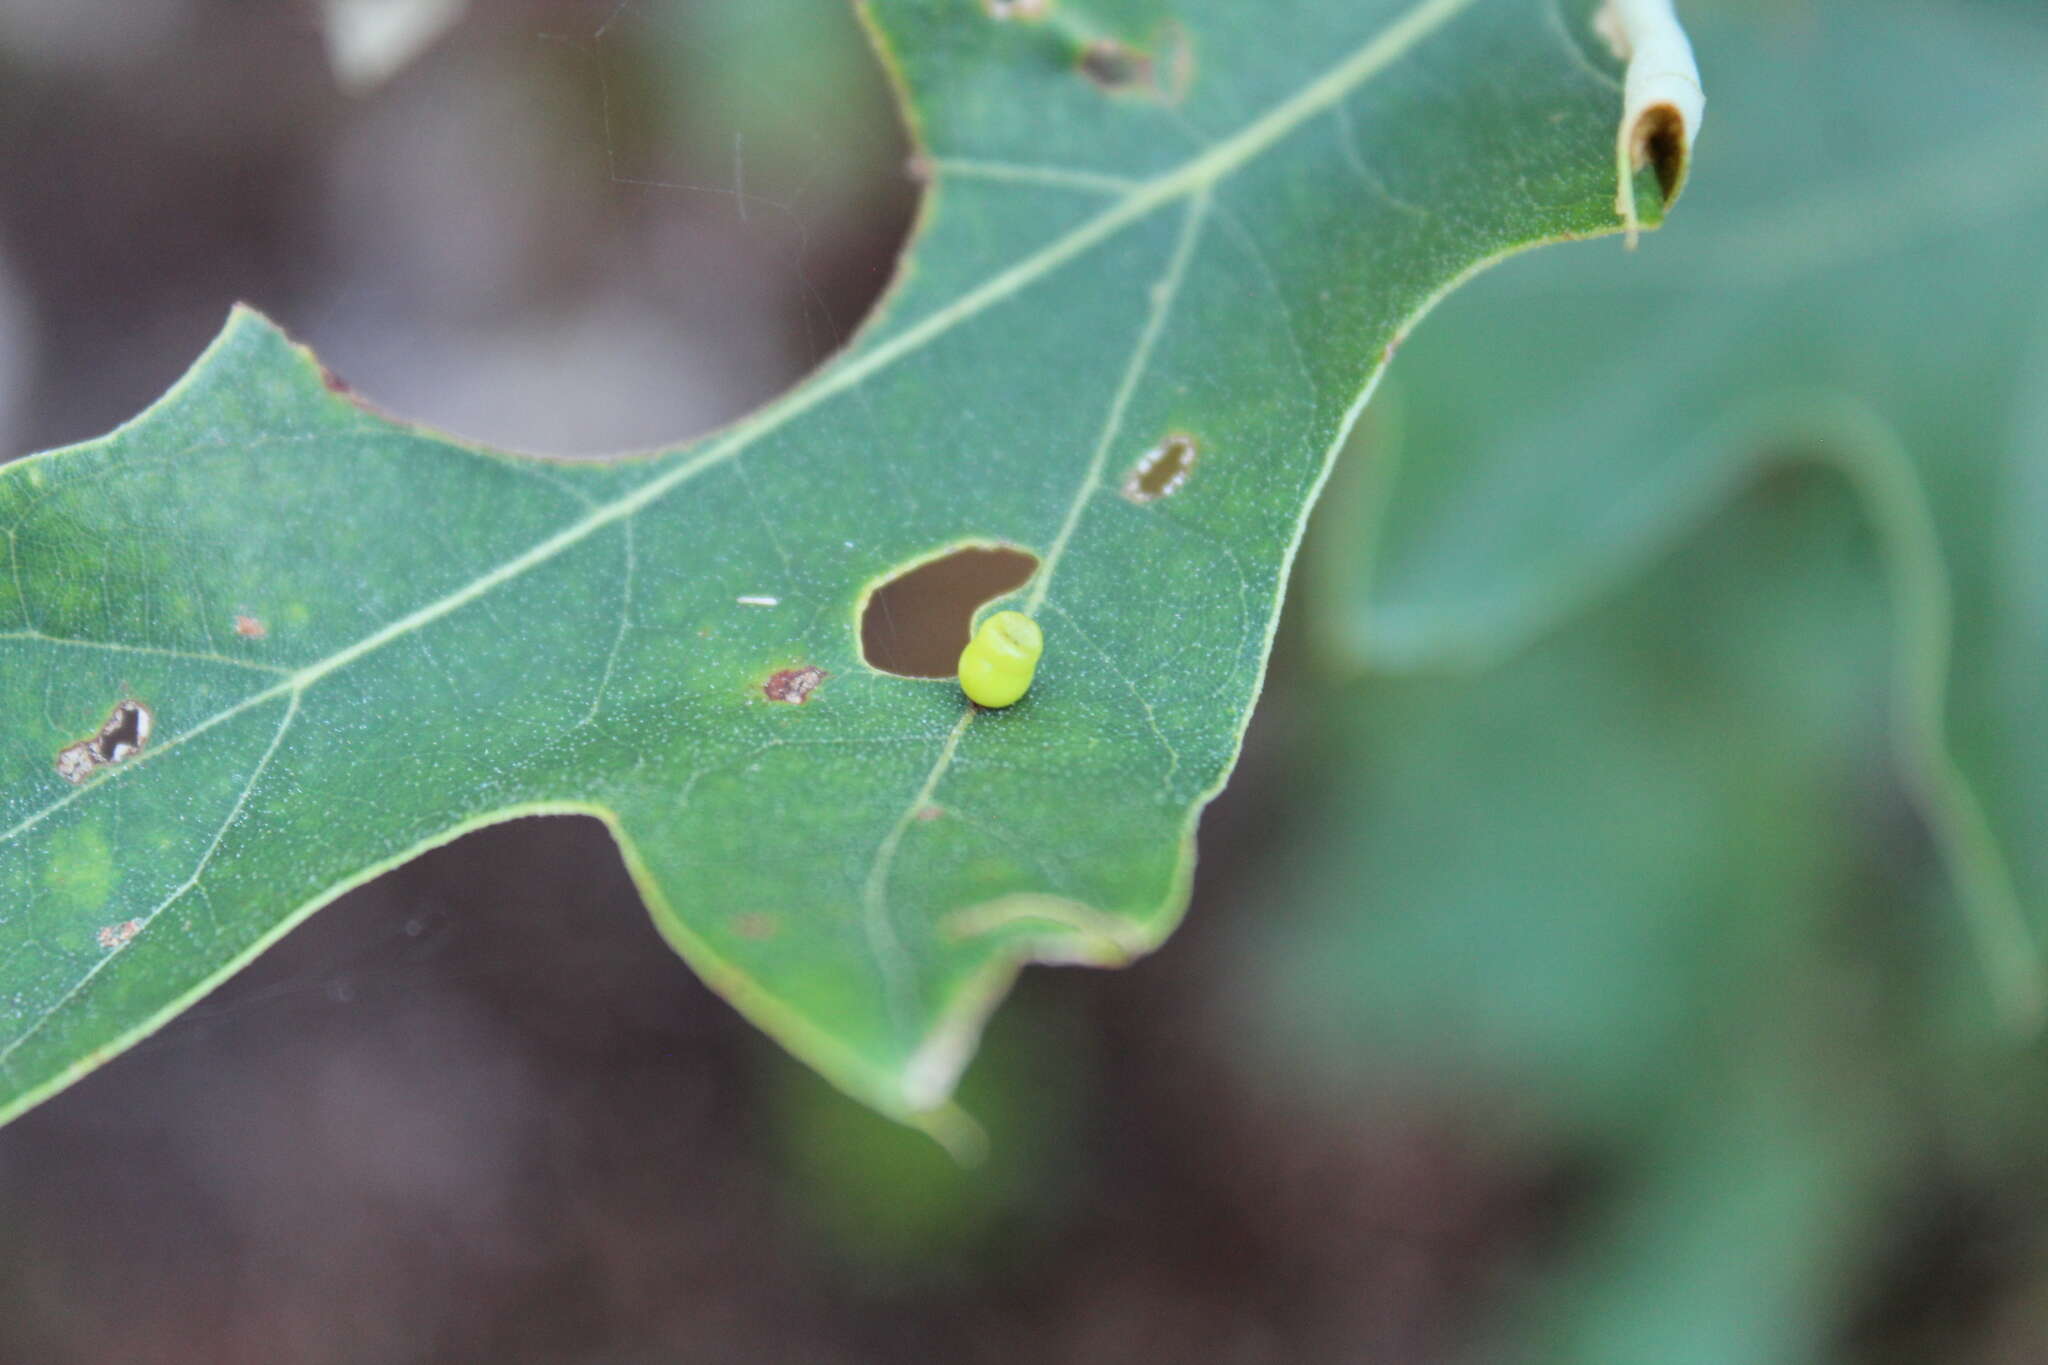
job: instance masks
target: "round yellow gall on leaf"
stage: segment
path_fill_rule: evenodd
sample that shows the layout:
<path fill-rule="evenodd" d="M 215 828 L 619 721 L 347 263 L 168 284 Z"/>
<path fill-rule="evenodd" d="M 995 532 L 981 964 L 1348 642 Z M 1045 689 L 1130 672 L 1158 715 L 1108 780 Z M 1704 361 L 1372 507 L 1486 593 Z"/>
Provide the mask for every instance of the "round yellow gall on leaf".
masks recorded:
<path fill-rule="evenodd" d="M 960 657 L 958 672 L 961 687 L 972 701 L 987 708 L 1002 708 L 1013 704 L 1029 690 L 1043 646 L 1042 633 L 1034 620 L 1014 610 L 998 612 L 983 622 Z"/>

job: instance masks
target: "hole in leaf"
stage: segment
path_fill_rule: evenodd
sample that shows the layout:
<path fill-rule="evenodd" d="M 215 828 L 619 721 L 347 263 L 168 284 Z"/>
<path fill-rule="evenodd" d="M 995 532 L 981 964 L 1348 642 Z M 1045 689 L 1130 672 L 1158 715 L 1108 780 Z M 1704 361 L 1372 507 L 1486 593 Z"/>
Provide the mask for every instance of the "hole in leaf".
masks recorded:
<path fill-rule="evenodd" d="M 66 746 L 56 757 L 57 772 L 72 784 L 81 783 L 97 768 L 119 763 L 141 751 L 148 741 L 153 725 L 153 715 L 147 707 L 133 700 L 117 703 L 95 737 Z"/>
<path fill-rule="evenodd" d="M 1169 437 L 1146 454 L 1133 469 L 1122 488 L 1123 495 L 1132 502 L 1143 504 L 1167 497 L 1179 491 L 1190 477 L 1199 454 L 1199 447 L 1192 437 L 1177 434 Z"/>
<path fill-rule="evenodd" d="M 1674 106 L 1663 104 L 1643 110 L 1632 132 L 1632 159 L 1637 167 L 1647 164 L 1653 168 L 1666 204 L 1674 197 L 1684 178 L 1686 153 L 1684 118 Z"/>
<path fill-rule="evenodd" d="M 956 675 L 960 653 L 968 643 L 975 609 L 1027 583 L 1038 568 L 1038 558 L 1015 548 L 980 545 L 963 547 L 910 568 L 870 592 L 860 619 L 863 655 L 869 665 L 881 671 L 915 678 L 947 678 Z"/>
<path fill-rule="evenodd" d="M 1150 86 L 1153 79 L 1152 60 L 1147 54 L 1114 40 L 1104 39 L 1090 43 L 1082 52 L 1079 63 L 1082 74 L 1106 91 L 1125 92 Z"/>
<path fill-rule="evenodd" d="M 1134 95 L 1178 104 L 1186 94 L 1194 78 L 1194 55 L 1186 33 L 1178 24 L 1168 23 L 1160 28 L 1148 50 L 1115 39 L 1101 38 L 1088 42 L 1080 51 L 1077 65 L 1081 74 L 1105 92 L 1120 95 Z"/>
<path fill-rule="evenodd" d="M 53 364 L 4 404 L 6 453 L 67 445 L 106 431 L 151 404 L 218 331 L 230 299 L 255 299 L 380 409 L 515 449 L 594 454 L 672 443 L 750 412 L 839 350 L 889 282 L 917 207 L 915 189 L 892 173 L 909 149 L 902 120 L 854 5 L 805 0 L 477 3 L 437 47 L 370 99 L 343 99 L 320 61 L 316 3 L 224 4 L 182 0 L 0 0 L 0 162 L 5 186 L 61 184 L 62 193 L 5 195 L 6 263 L 34 308 L 38 354 L 94 357 L 93 364 Z M 417 0 L 381 0 L 380 15 L 434 7 Z"/>

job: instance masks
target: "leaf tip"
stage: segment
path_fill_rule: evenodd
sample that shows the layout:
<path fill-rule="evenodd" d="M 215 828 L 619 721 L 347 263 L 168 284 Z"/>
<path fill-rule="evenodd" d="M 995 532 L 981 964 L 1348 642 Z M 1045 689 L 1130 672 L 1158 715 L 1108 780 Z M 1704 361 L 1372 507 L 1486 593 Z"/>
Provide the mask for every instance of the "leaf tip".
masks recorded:
<path fill-rule="evenodd" d="M 1627 64 L 1616 142 L 1617 208 L 1630 249 L 1636 246 L 1643 225 L 1636 198 L 1635 175 L 1646 168 L 1654 172 L 1665 209 L 1679 198 L 1689 170 L 1691 148 L 1704 117 L 1705 97 L 1692 47 L 1668 0 L 1607 0 L 1595 17 L 1596 28 Z"/>

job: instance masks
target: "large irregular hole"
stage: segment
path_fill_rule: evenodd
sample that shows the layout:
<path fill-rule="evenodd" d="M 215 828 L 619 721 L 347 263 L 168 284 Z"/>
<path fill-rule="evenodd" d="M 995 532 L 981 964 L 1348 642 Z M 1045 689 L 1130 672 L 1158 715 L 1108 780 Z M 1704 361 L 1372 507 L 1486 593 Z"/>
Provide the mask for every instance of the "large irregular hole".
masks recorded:
<path fill-rule="evenodd" d="M 133 416 L 172 384 L 215 334 L 236 298 L 261 306 L 379 408 L 500 445 L 559 454 L 596 454 L 679 440 L 756 408 L 838 350 L 891 279 L 918 197 L 899 170 L 909 149 L 888 85 L 852 4 L 801 0 L 540 0 L 468 5 L 463 21 L 374 95 L 345 95 L 329 70 L 316 3 L 247 4 L 224 0 L 0 0 L 0 187 L 0 232 L 25 364 L 21 387 L 6 386 L 1 455 L 90 438 Z"/>
<path fill-rule="evenodd" d="M 148 707 L 130 699 L 116 704 L 96 735 L 68 746 L 56 756 L 56 770 L 69 782 L 80 784 L 98 768 L 120 763 L 140 752 L 147 743 L 153 728 L 154 718 Z"/>
<path fill-rule="evenodd" d="M 960 654 L 968 642 L 975 609 L 1024 585 L 1037 570 L 1039 561 L 1031 554 L 1006 546 L 966 546 L 908 569 L 874 590 L 868 598 L 861 620 L 862 651 L 868 664 L 881 671 L 914 678 L 947 678 L 956 674 Z"/>

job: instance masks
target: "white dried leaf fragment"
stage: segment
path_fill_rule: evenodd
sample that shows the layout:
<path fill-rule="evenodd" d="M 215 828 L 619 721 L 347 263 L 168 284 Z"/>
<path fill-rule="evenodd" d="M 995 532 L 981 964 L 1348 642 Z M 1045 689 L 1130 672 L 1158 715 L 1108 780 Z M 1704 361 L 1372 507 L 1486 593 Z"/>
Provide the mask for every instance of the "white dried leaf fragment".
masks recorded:
<path fill-rule="evenodd" d="M 1693 144 L 1704 118 L 1705 96 L 1691 45 L 1673 10 L 1672 0 L 1606 0 L 1595 19 L 1597 32 L 1627 64 L 1616 148 L 1618 185 L 1616 210 L 1625 225 L 1629 246 L 1634 246 L 1641 230 L 1634 189 L 1634 174 L 1655 162 L 1668 204 L 1683 187 Z"/>

